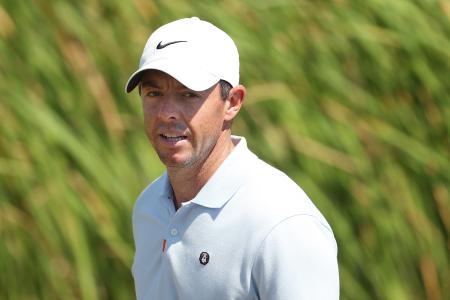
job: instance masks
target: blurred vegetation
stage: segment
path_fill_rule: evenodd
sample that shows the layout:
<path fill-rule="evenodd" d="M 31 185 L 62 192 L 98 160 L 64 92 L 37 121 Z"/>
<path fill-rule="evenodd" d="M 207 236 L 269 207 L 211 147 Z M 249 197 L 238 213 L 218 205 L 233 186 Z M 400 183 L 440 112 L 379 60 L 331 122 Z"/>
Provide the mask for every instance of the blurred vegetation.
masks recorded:
<path fill-rule="evenodd" d="M 442 299 L 450 297 L 450 4 L 449 0 L 318 0 L 314 1 L 298 0 L 161 1 L 141 0 L 78 1 L 48 0 L 22 1 L 0 0 L 0 288 L 0 299 L 133 299 L 134 291 L 130 268 L 134 251 L 130 220 L 133 201 L 143 188 L 163 171 L 163 167 L 150 147 L 143 132 L 140 102 L 137 94 L 127 95 L 123 92 L 125 81 L 135 69 L 148 35 L 158 26 L 177 18 L 196 15 L 221 27 L 235 39 L 241 53 L 241 80 L 250 90 L 245 106 L 234 126 L 234 133 L 246 136 L 251 148 L 263 158 L 287 173 L 301 185 L 329 220 L 338 241 L 342 299 Z"/>

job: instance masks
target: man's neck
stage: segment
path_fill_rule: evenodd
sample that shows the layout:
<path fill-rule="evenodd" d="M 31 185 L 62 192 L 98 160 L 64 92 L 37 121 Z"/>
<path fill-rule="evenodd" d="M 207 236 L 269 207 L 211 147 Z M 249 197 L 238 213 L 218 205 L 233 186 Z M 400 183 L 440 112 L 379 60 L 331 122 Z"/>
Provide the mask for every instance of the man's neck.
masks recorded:
<path fill-rule="evenodd" d="M 194 166 L 178 168 L 168 168 L 167 171 L 170 182 L 173 190 L 174 198 L 174 203 L 176 210 L 180 207 L 182 202 L 185 202 L 193 199 L 231 152 L 235 146 L 231 138 L 231 134 L 226 134 L 220 137 L 213 149 L 205 161 L 200 162 Z"/>

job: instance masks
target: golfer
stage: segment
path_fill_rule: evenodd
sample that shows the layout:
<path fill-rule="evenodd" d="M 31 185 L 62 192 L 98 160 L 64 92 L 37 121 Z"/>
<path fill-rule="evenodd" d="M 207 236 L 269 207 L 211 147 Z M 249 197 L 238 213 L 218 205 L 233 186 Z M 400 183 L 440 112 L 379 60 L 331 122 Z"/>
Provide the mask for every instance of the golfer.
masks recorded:
<path fill-rule="evenodd" d="M 245 86 L 239 84 L 239 55 L 233 40 L 223 31 L 208 22 L 192 17 L 171 22 L 157 29 L 147 41 L 137 71 L 131 75 L 126 85 L 126 93 L 137 87 L 142 103 L 146 135 L 167 170 L 144 190 L 136 201 L 133 213 L 133 229 L 136 251 L 132 268 L 138 300 L 205 299 L 211 300 L 230 299 L 322 299 L 339 299 L 339 283 L 336 242 L 329 224 L 299 186 L 282 172 L 264 162 L 248 149 L 245 138 L 231 135 L 232 124 L 243 104 L 246 94 Z"/>

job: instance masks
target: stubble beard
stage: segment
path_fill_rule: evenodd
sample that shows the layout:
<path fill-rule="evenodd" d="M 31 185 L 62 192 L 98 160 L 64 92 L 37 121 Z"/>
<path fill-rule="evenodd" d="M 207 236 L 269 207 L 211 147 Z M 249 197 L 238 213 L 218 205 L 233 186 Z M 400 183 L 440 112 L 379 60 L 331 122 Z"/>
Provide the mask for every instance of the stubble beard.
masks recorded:
<path fill-rule="evenodd" d="M 210 138 L 206 143 L 200 150 L 199 152 L 195 153 L 195 147 L 192 147 L 190 153 L 186 154 L 188 155 L 183 161 L 176 162 L 166 154 L 165 154 L 163 150 L 158 150 L 155 146 L 154 148 L 156 151 L 159 158 L 164 165 L 168 168 L 177 169 L 181 169 L 186 168 L 184 169 L 200 168 L 205 162 L 211 154 L 217 143 L 218 138 Z"/>

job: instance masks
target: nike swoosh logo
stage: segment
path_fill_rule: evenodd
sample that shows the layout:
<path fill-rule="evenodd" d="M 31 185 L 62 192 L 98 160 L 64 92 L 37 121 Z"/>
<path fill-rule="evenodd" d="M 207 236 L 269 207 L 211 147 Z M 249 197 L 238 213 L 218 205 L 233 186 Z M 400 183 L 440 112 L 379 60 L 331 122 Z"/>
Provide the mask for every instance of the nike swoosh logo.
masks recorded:
<path fill-rule="evenodd" d="M 188 42 L 186 41 L 174 41 L 163 44 L 162 45 L 162 41 L 160 41 L 157 46 L 156 49 L 162 49 L 170 45 L 183 42 Z"/>

